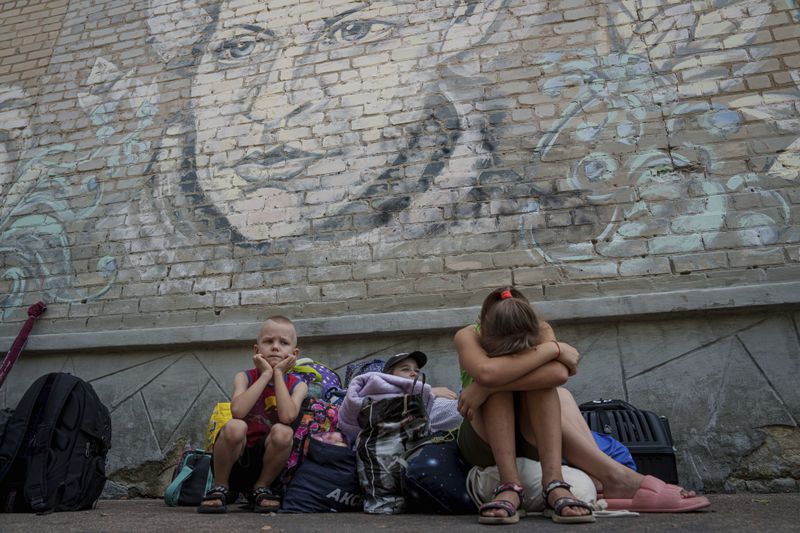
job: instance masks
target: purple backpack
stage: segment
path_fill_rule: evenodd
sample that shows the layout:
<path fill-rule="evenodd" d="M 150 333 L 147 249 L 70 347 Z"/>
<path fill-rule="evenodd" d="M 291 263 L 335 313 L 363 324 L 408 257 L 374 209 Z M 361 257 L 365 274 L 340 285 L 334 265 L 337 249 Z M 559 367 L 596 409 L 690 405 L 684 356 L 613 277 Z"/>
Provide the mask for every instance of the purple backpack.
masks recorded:
<path fill-rule="evenodd" d="M 350 383 L 353 378 L 359 375 L 370 372 L 382 372 L 385 362 L 378 359 L 374 359 L 369 361 L 359 361 L 348 364 L 346 371 L 345 387 L 349 386 Z"/>
<path fill-rule="evenodd" d="M 309 388 L 308 396 L 314 398 L 325 400 L 330 400 L 331 393 L 342 389 L 341 379 L 336 372 L 325 364 L 306 358 L 298 361 L 292 373 L 306 382 Z"/>

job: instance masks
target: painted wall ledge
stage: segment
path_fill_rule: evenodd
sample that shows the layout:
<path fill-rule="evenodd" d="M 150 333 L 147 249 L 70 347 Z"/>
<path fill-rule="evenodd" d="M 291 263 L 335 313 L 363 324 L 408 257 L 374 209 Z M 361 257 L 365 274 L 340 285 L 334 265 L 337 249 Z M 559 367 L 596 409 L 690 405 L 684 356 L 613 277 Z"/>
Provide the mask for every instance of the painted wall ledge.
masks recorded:
<path fill-rule="evenodd" d="M 550 321 L 568 323 L 614 320 L 622 318 L 635 319 L 651 318 L 655 316 L 712 311 L 741 311 L 780 307 L 800 307 L 800 282 L 780 283 L 589 298 L 536 303 L 538 311 Z M 237 344 L 251 341 L 258 324 L 250 323 L 200 325 L 194 326 L 49 334 L 33 332 L 26 347 L 26 352 L 51 352 L 132 349 L 217 344 Z M 429 333 L 455 329 L 475 320 L 478 315 L 479 307 L 423 310 L 296 320 L 299 337 L 306 339 L 338 338 L 367 334 L 380 334 L 393 335 Z M 14 339 L 10 337 L 1 337 L 0 349 L 7 351 Z"/>

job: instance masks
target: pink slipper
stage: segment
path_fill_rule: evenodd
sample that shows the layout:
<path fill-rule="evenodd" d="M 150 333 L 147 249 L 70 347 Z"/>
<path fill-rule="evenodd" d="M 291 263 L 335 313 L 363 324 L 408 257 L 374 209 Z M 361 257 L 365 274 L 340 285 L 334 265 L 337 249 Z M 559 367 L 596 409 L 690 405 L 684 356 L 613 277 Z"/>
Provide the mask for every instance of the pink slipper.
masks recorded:
<path fill-rule="evenodd" d="M 644 477 L 640 486 L 632 499 L 621 499 L 613 498 L 605 499 L 608 503 L 608 510 L 626 510 L 636 512 L 652 512 L 675 513 L 693 511 L 709 506 L 711 502 L 705 497 L 699 496 L 684 498 L 681 494 L 681 488 L 677 486 L 668 484 L 650 475 Z"/>

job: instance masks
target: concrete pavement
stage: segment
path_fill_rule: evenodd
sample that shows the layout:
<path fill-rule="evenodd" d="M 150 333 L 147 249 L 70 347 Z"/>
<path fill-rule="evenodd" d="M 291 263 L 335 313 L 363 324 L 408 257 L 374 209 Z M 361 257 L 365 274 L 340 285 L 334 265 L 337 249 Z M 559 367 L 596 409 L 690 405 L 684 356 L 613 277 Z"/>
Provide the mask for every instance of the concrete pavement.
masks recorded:
<path fill-rule="evenodd" d="M 515 526 L 493 527 L 478 525 L 476 516 L 399 515 L 381 516 L 358 513 L 291 515 L 287 514 L 267 515 L 241 510 L 234 504 L 227 515 L 200 515 L 192 508 L 169 508 L 160 500 L 133 499 L 129 500 L 101 500 L 95 510 L 70 513 L 57 513 L 41 516 L 29 514 L 0 514 L 0 529 L 3 533 L 64 532 L 142 532 L 189 531 L 193 533 L 233 531 L 267 532 L 271 533 L 298 532 L 350 533 L 382 531 L 424 533 L 435 531 L 465 533 L 495 531 L 522 531 L 553 532 L 570 530 L 569 526 L 555 524 L 540 516 L 528 516 Z M 597 523 L 580 526 L 581 531 L 647 532 L 702 531 L 722 532 L 743 531 L 800 532 L 800 493 L 784 494 L 709 495 L 712 502 L 710 510 L 686 514 L 643 514 L 636 517 L 614 518 L 598 518 Z"/>

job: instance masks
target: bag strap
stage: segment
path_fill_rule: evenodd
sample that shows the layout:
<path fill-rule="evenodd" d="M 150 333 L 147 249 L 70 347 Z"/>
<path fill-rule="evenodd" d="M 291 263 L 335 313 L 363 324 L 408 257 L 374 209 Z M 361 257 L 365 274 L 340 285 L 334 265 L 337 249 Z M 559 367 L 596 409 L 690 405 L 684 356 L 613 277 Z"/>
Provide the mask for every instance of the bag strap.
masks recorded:
<path fill-rule="evenodd" d="M 442 444 L 450 442 L 454 442 L 457 438 L 458 433 L 458 429 L 450 429 L 452 430 L 443 431 L 434 433 L 423 439 L 412 444 L 404 453 L 404 458 L 407 459 L 416 451 L 422 447 L 431 444 Z"/>
<path fill-rule="evenodd" d="M 419 394 L 423 395 L 424 391 L 424 387 L 426 384 L 426 374 L 423 372 L 419 372 L 415 377 L 412 383 L 411 394 L 417 394 L 415 392 L 419 377 L 422 376 L 422 384 L 421 389 Z M 407 394 L 404 400 L 404 414 L 407 410 Z M 426 406 L 426 411 L 430 412 L 429 405 Z M 432 395 L 429 400 L 428 404 L 432 401 Z"/>
<path fill-rule="evenodd" d="M 204 496 L 210 490 L 213 485 L 213 456 L 209 453 L 202 450 L 191 450 L 184 452 L 180 460 L 180 469 L 165 491 L 164 496 L 165 503 L 170 506 L 179 506 L 179 501 L 181 488 L 185 481 L 194 473 L 197 462 L 194 467 L 188 464 L 188 458 L 193 454 L 202 454 L 203 458 L 208 457 L 209 465 L 205 487 L 203 492 Z"/>
<path fill-rule="evenodd" d="M 185 480 L 191 476 L 194 470 L 190 465 L 184 465 L 176 477 L 172 481 L 165 491 L 164 496 L 165 503 L 170 506 L 177 506 L 179 501 L 180 491 Z M 211 488 L 207 486 L 206 491 Z"/>
<path fill-rule="evenodd" d="M 26 391 L 16 408 L 10 420 L 8 421 L 0 449 L 0 484 L 4 480 L 15 461 L 27 432 L 37 399 L 46 382 L 48 376 L 46 375 L 37 379 Z"/>
<path fill-rule="evenodd" d="M 209 459 L 210 463 L 207 476 L 206 485 L 204 490 L 204 494 L 208 492 L 214 484 L 213 465 L 213 457 Z"/>
<path fill-rule="evenodd" d="M 2 386 L 11 369 L 17 360 L 22 350 L 26 343 L 35 321 L 43 314 L 47 307 L 43 301 L 39 301 L 28 308 L 28 317 L 22 326 L 20 331 L 11 346 L 0 367 L 0 388 Z"/>
<path fill-rule="evenodd" d="M 52 496 L 48 496 L 47 464 L 49 447 L 52 440 L 52 435 L 57 421 L 61 415 L 62 408 L 67 398 L 79 383 L 79 379 L 66 373 L 52 373 L 53 380 L 49 396 L 44 409 L 44 417 L 37 427 L 31 443 L 32 454 L 27 464 L 27 471 L 24 492 L 32 509 L 38 512 L 51 511 L 55 509 L 60 502 L 63 491 L 63 486 L 53 492 Z M 56 409 L 47 409 L 50 405 L 58 407 Z"/>
<path fill-rule="evenodd" d="M 424 387 L 426 383 L 426 378 L 425 373 L 419 372 L 415 377 L 412 383 L 411 392 L 411 394 L 416 394 L 416 386 L 418 382 L 420 375 L 422 376 L 422 385 L 420 393 L 424 392 Z"/>

